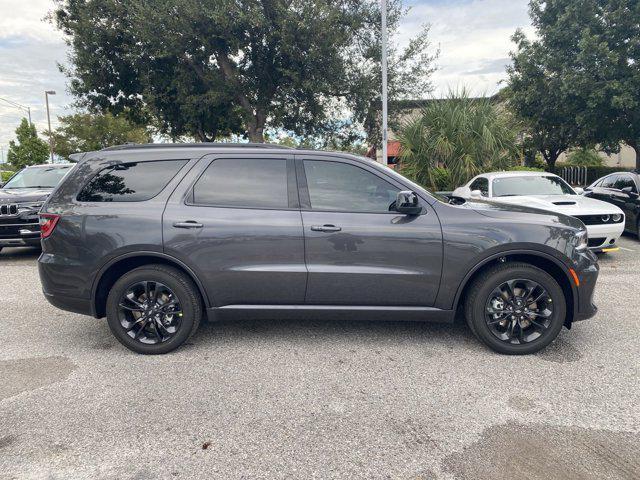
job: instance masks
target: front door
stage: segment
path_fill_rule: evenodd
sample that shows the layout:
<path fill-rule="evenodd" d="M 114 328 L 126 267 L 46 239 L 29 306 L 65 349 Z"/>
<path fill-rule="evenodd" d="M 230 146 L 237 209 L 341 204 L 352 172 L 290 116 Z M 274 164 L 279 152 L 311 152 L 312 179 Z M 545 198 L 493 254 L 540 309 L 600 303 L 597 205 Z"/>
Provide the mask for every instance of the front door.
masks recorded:
<path fill-rule="evenodd" d="M 304 228 L 306 265 L 309 273 L 305 303 L 313 305 L 394 306 L 432 306 L 438 292 L 442 266 L 442 235 L 439 220 L 430 206 L 423 199 L 424 214 L 413 216 L 403 215 L 393 211 L 393 205 L 398 191 L 405 189 L 392 178 L 373 167 L 347 159 L 299 155 L 296 159 Z"/>
<path fill-rule="evenodd" d="M 163 228 L 165 252 L 183 261 L 195 271 L 205 288 L 210 301 L 215 306 L 267 304 L 303 304 L 306 285 L 306 273 L 301 215 L 298 206 L 293 157 L 262 154 L 258 158 L 244 155 L 205 156 L 183 181 L 168 202 L 163 218 Z"/>

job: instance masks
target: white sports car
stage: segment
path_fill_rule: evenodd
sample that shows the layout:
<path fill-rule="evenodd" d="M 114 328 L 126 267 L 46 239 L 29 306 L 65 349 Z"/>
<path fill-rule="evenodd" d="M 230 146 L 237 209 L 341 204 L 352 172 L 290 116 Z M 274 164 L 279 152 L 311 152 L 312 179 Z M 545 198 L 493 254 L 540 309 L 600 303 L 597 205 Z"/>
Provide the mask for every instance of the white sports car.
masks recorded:
<path fill-rule="evenodd" d="M 605 202 L 582 196 L 582 188 L 574 189 L 561 178 L 551 173 L 540 172 L 514 171 L 486 173 L 476 176 L 465 185 L 454 190 L 453 195 L 467 199 L 482 199 L 490 201 L 528 206 L 569 215 L 581 220 L 587 226 L 589 247 L 592 251 L 605 251 L 613 248 L 624 229 L 624 212 L 616 206 Z"/>

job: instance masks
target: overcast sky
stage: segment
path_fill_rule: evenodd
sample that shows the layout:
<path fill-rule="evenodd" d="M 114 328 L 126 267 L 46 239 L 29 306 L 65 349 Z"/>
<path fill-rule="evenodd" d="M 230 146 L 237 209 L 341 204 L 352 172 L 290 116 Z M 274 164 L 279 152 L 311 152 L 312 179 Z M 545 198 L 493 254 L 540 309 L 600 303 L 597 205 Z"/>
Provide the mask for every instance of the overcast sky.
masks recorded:
<path fill-rule="evenodd" d="M 441 95 L 451 88 L 466 86 L 475 94 L 492 94 L 498 89 L 498 82 L 505 77 L 505 66 L 508 62 L 508 54 L 512 47 L 510 37 L 518 26 L 531 33 L 526 0 L 407 0 L 406 4 L 414 6 L 411 13 L 403 22 L 399 41 L 404 42 L 426 22 L 431 24 L 431 37 L 434 47 L 440 46 L 439 70 L 434 74 L 435 96 Z M 44 90 L 55 90 L 58 94 L 51 97 L 52 123 L 55 129 L 57 115 L 70 114 L 72 100 L 65 87 L 66 79 L 58 70 L 56 62 L 66 62 L 66 47 L 60 34 L 44 18 L 53 6 L 52 0 L 0 0 L 0 99 L 6 99 L 31 107 L 32 119 L 39 131 L 46 129 L 46 113 L 44 103 Z M 8 144 L 21 117 L 21 111 L 0 100 L 0 144 L 6 158 Z"/>

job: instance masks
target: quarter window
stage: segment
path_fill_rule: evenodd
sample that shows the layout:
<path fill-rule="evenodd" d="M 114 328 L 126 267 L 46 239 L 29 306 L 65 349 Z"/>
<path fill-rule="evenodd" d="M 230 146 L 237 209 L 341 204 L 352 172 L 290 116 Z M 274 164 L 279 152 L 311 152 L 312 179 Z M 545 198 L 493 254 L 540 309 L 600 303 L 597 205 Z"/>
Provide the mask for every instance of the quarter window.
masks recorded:
<path fill-rule="evenodd" d="M 218 159 L 211 163 L 193 187 L 193 200 L 195 204 L 235 207 L 274 208 L 288 208 L 287 169 L 286 159 Z"/>
<path fill-rule="evenodd" d="M 305 160 L 304 166 L 312 209 L 319 210 L 365 212 L 388 212 L 393 206 L 399 189 L 377 176 L 361 168 L 345 163 L 327 161 Z"/>
<path fill-rule="evenodd" d="M 187 162 L 187 160 L 171 160 L 169 161 L 156 161 L 121 163 L 103 169 L 84 187 L 78 195 L 77 200 L 87 202 L 126 202 L 145 201 L 157 195 Z"/>

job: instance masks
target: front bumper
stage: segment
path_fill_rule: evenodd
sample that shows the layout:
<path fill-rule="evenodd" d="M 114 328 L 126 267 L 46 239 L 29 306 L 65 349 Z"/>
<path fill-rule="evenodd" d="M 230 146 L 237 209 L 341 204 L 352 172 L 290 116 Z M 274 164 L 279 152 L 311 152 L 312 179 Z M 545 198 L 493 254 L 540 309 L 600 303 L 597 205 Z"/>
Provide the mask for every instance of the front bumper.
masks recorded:
<path fill-rule="evenodd" d="M 38 218 L 29 217 L 25 218 L 21 217 L 15 217 L 11 218 L 4 218 L 0 219 L 0 247 L 40 246 L 40 228 Z"/>
<path fill-rule="evenodd" d="M 624 221 L 618 223 L 597 225 L 586 225 L 589 241 L 589 246 L 590 250 L 598 252 L 605 248 L 610 248 L 615 247 L 617 241 L 624 231 Z"/>
<path fill-rule="evenodd" d="M 597 262 L 576 272 L 579 279 L 580 284 L 577 288 L 577 301 L 574 303 L 575 309 L 573 317 L 573 321 L 579 321 L 588 319 L 594 316 L 598 310 L 593 301 L 593 297 L 599 272 L 599 268 Z"/>

